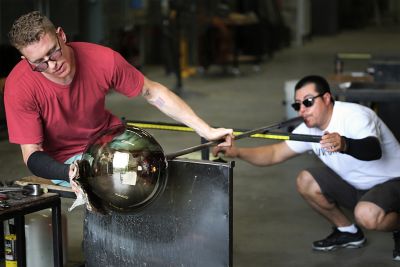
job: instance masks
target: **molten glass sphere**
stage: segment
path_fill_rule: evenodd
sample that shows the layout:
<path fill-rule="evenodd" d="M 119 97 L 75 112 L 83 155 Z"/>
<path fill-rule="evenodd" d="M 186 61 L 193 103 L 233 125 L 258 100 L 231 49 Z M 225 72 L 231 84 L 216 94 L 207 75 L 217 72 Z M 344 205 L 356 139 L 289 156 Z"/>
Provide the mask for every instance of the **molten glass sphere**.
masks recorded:
<path fill-rule="evenodd" d="M 127 213 L 137 211 L 142 209 L 154 201 L 164 189 L 167 181 L 167 162 L 162 148 L 156 140 L 147 132 L 142 129 L 135 127 L 118 126 L 102 133 L 89 143 L 83 155 L 79 165 L 80 173 L 80 177 L 78 181 L 87 194 L 90 202 L 96 209 L 107 212 L 112 211 Z"/>

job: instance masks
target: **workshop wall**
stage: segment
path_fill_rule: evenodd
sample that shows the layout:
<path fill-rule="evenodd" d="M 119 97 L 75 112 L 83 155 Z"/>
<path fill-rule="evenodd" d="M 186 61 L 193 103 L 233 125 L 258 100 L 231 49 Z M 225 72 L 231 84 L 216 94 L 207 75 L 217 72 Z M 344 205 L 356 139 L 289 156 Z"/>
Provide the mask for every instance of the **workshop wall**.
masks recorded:
<path fill-rule="evenodd" d="M 63 27 L 70 41 L 78 40 L 99 43 L 109 46 L 119 51 L 134 65 L 139 67 L 145 64 L 164 64 L 167 74 L 177 66 L 175 56 L 185 57 L 180 64 L 208 66 L 212 64 L 229 64 L 235 52 L 239 60 L 246 60 L 253 55 L 252 62 L 267 60 L 277 51 L 293 43 L 296 29 L 303 31 L 301 38 L 306 39 L 316 35 L 327 34 L 335 34 L 346 28 L 359 28 L 377 22 L 390 15 L 396 20 L 400 13 L 397 1 L 383 0 L 378 1 L 368 0 L 246 0 L 193 0 L 189 1 L 177 0 L 68 0 L 61 1 L 49 0 L 0 0 L 0 44 L 8 46 L 7 33 L 14 19 L 24 13 L 37 9 L 48 15 L 56 24 Z M 2 54 L 2 63 L 12 65 Z M 298 23 L 306 23 L 302 30 L 297 27 Z M 304 17 L 300 21 L 299 16 Z"/>

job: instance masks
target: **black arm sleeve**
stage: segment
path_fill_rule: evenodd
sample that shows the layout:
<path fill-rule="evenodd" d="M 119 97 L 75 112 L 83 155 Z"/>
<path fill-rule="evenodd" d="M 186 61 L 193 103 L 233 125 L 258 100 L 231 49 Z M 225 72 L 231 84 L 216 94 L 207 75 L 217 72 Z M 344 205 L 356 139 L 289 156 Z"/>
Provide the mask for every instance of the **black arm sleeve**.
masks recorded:
<path fill-rule="evenodd" d="M 30 171 L 35 175 L 43 178 L 50 179 L 57 179 L 69 181 L 69 164 L 64 164 L 57 161 L 52 158 L 43 151 L 36 151 L 30 155 L 27 161 L 27 165 Z"/>
<path fill-rule="evenodd" d="M 370 161 L 380 159 L 382 155 L 382 152 L 379 140 L 375 137 L 370 136 L 362 139 L 353 139 L 345 137 L 344 138 L 344 139 L 346 143 L 346 149 L 343 153 L 347 154 L 356 158 L 360 160 L 366 161 Z"/>

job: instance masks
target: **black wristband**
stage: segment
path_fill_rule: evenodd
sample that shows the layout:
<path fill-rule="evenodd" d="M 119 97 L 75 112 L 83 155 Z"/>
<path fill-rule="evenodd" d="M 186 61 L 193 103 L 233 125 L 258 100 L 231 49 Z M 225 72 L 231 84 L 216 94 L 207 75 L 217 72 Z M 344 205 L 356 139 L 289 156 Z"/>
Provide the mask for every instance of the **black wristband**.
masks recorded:
<path fill-rule="evenodd" d="M 32 173 L 37 176 L 48 179 L 57 179 L 69 181 L 69 164 L 64 164 L 59 162 L 55 160 L 44 152 L 42 151 L 34 151 L 29 157 L 27 161 L 27 166 Z"/>
<path fill-rule="evenodd" d="M 346 136 L 341 136 L 342 142 L 344 143 L 343 148 L 343 150 L 339 152 L 342 153 L 346 153 L 348 150 L 348 145 L 349 147 L 348 142 L 348 138 L 344 137 Z"/>
<path fill-rule="evenodd" d="M 346 144 L 346 149 L 342 152 L 344 153 L 354 157 L 360 160 L 368 161 L 380 159 L 382 155 L 382 152 L 378 138 L 371 136 L 361 139 L 353 139 L 345 137 L 344 137 Z"/>

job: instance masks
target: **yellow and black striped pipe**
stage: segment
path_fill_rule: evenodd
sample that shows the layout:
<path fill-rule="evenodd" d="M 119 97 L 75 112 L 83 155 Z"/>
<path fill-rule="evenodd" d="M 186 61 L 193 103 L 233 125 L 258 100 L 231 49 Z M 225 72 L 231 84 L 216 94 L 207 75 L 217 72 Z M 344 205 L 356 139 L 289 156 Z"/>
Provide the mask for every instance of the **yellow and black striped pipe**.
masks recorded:
<path fill-rule="evenodd" d="M 290 126 L 294 124 L 302 121 L 302 117 L 296 117 L 289 120 L 258 128 L 247 131 L 234 131 L 235 139 L 238 140 L 247 137 L 252 137 L 273 139 L 288 140 L 292 140 L 310 142 L 319 142 L 322 136 L 304 135 L 295 134 L 287 133 L 272 133 L 271 130 L 276 129 L 280 129 L 286 126 Z M 162 123 L 156 123 L 128 121 L 124 119 L 123 120 L 127 127 L 135 127 L 151 129 L 155 129 L 175 131 L 179 131 L 194 132 L 194 130 L 188 127 L 183 125 Z M 169 160 L 173 159 L 176 157 L 180 156 L 197 151 L 216 145 L 224 140 L 214 140 L 202 144 L 187 148 L 181 150 L 176 152 L 167 154 L 166 157 Z"/>
<path fill-rule="evenodd" d="M 295 134 L 283 132 L 270 132 L 268 133 L 258 133 L 252 134 L 248 136 L 243 136 L 244 137 L 259 138 L 281 140 L 288 140 L 310 142 L 319 142 L 322 136 L 310 135 Z M 145 129 L 153 129 L 170 131 L 191 132 L 196 132 L 191 128 L 183 125 L 162 123 L 142 122 L 126 121 L 126 126 L 134 126 Z M 248 133 L 248 131 L 242 131 L 234 130 L 233 135 L 240 138 L 244 134 Z"/>

